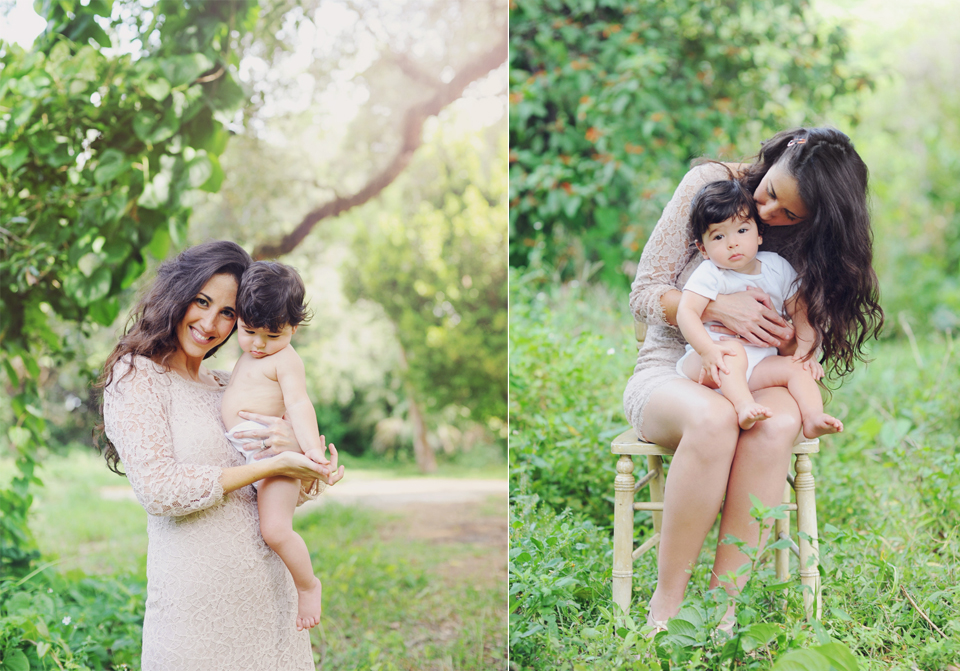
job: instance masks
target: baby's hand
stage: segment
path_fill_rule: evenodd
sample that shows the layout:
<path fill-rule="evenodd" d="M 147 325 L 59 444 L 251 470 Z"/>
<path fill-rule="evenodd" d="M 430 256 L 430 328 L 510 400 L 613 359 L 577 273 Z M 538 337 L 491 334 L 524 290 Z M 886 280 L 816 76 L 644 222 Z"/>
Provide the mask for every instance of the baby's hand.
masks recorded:
<path fill-rule="evenodd" d="M 309 458 L 316 463 L 323 465 L 328 465 L 330 462 L 326 455 L 326 449 L 325 436 L 320 434 L 320 447 L 310 449 L 304 454 Z"/>
<path fill-rule="evenodd" d="M 806 353 L 797 352 L 792 356 L 793 361 L 801 365 L 803 369 L 807 370 L 811 375 L 814 380 L 819 380 L 824 377 L 825 374 L 821 364 L 819 363 L 817 354 L 816 353 L 805 361 L 803 359 L 806 355 Z"/>
<path fill-rule="evenodd" d="M 718 388 L 722 385 L 721 384 L 719 373 L 729 374 L 730 372 L 723 360 L 726 355 L 736 355 L 736 347 L 720 342 L 701 354 L 702 369 L 700 374 L 699 383 L 703 384 L 705 380 L 712 379 Z"/>

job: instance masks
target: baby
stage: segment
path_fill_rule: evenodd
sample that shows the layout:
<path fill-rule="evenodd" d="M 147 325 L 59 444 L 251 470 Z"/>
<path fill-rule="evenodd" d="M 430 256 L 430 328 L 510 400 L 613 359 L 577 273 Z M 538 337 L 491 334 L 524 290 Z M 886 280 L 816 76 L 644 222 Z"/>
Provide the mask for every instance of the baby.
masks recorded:
<path fill-rule="evenodd" d="M 315 410 L 307 394 L 304 364 L 290 343 L 299 325 L 307 316 L 304 283 L 293 268 L 274 262 L 255 262 L 245 271 L 237 294 L 238 338 L 243 354 L 234 369 L 222 399 L 222 417 L 231 443 L 251 462 L 260 450 L 243 450 L 244 446 L 257 440 L 235 438 L 233 433 L 264 428 L 262 424 L 242 419 L 238 413 L 244 411 L 279 417 L 285 415 L 292 423 L 296 438 L 305 456 L 318 463 L 327 464 L 325 440 L 319 433 Z M 301 488 L 300 480 L 287 477 L 268 477 L 256 483 L 260 528 L 264 540 L 282 559 L 292 576 L 298 592 L 297 630 L 314 627 L 320 622 L 322 585 L 313 572 L 308 549 L 302 538 L 293 530 L 292 523 Z"/>
<path fill-rule="evenodd" d="M 677 314 L 678 325 L 688 343 L 687 351 L 677 364 L 678 374 L 717 390 L 734 405 L 741 429 L 748 430 L 756 423 L 772 416 L 771 410 L 755 401 L 751 392 L 768 387 L 785 386 L 799 405 L 804 436 L 809 439 L 842 431 L 842 422 L 825 413 L 817 382 L 825 374 L 814 356 L 807 358 L 816 343 L 815 331 L 806 318 L 805 310 L 796 291 L 797 275 L 791 265 L 776 253 L 757 252 L 762 240 L 756 218 L 755 203 L 749 192 L 736 180 L 723 180 L 705 185 L 696 196 L 691 206 L 690 223 L 697 247 L 705 259 L 685 284 Z M 780 356 L 774 347 L 758 347 L 708 331 L 702 323 L 702 315 L 709 302 L 719 295 L 743 291 L 748 287 L 758 287 L 769 295 L 775 310 L 792 318 L 798 345 L 793 356 Z"/>

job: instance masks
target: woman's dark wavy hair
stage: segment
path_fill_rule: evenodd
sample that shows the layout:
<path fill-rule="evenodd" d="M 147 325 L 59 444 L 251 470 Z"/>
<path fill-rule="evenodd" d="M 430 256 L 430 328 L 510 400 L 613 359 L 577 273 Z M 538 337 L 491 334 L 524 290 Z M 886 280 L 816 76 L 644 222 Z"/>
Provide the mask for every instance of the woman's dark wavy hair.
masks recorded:
<path fill-rule="evenodd" d="M 144 292 L 129 319 L 124 333 L 107 359 L 97 383 L 101 395 L 99 407 L 101 418 L 103 414 L 103 390 L 113 382 L 114 366 L 125 356 L 144 356 L 165 368 L 179 346 L 177 328 L 200 290 L 214 275 L 231 274 L 240 285 L 244 271 L 252 262 L 249 254 L 233 241 L 211 241 L 186 249 L 176 257 L 161 264 L 155 280 Z M 102 422 L 95 428 L 95 442 L 111 470 L 123 476 L 119 466 L 119 456 L 114 445 L 107 437 Z M 131 366 L 123 376 L 135 375 L 136 369 Z M 206 353 L 205 358 L 212 356 L 223 343 Z"/>
<path fill-rule="evenodd" d="M 855 362 L 865 360 L 863 349 L 867 340 L 878 336 L 885 319 L 879 303 L 879 284 L 872 266 L 872 234 L 867 199 L 868 170 L 847 135 L 835 129 L 824 128 L 800 128 L 783 131 L 763 143 L 760 151 L 741 179 L 753 194 L 771 166 L 780 162 L 797 181 L 800 195 L 808 211 L 806 219 L 796 227 L 798 233 L 796 267 L 801 282 L 799 292 L 807 310 L 808 318 L 817 333 L 817 346 L 823 349 L 823 361 L 838 378 L 852 372 Z"/>

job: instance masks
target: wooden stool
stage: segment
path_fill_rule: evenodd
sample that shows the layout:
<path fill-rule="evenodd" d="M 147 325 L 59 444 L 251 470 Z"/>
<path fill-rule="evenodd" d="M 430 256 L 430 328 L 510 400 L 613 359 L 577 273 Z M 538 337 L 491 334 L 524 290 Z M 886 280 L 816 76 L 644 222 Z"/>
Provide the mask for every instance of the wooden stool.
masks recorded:
<path fill-rule="evenodd" d="M 665 480 L 662 457 L 674 455 L 675 450 L 639 440 L 632 428 L 613 439 L 611 452 L 619 457 L 614 485 L 615 494 L 613 573 L 613 601 L 628 613 L 632 597 L 633 561 L 659 543 L 661 529 Z M 818 567 L 818 538 L 814 479 L 812 475 L 810 455 L 819 451 L 819 439 L 802 442 L 794 446 L 796 478 L 789 475 L 783 499 L 788 511 L 796 511 L 798 530 L 810 538 L 799 537 L 799 547 L 795 542 L 791 549 L 798 557 L 801 584 L 810 588 L 802 593 L 807 620 L 820 619 L 822 610 L 820 578 Z M 636 510 L 652 511 L 654 534 L 644 543 L 634 550 L 634 514 Z M 777 579 L 785 582 L 789 573 L 789 549 L 777 549 L 775 562 Z M 636 482 L 633 474 L 633 456 L 646 456 L 648 472 Z M 786 518 L 775 521 L 775 534 L 778 539 L 790 538 L 789 513 Z M 650 491 L 650 502 L 634 502 L 635 492 L 647 485 Z M 791 488 L 795 491 L 796 503 L 791 503 Z"/>

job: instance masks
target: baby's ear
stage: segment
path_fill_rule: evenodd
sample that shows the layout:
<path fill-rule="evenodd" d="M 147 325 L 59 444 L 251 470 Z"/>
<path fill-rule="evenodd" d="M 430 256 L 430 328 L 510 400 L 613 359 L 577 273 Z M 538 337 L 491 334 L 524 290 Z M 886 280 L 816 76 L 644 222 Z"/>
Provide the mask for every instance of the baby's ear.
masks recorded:
<path fill-rule="evenodd" d="M 292 327 L 292 331 L 291 335 L 295 334 L 297 330 L 299 325 L 295 325 Z"/>
<path fill-rule="evenodd" d="M 704 259 L 708 259 L 709 258 L 704 245 L 701 240 L 696 240 L 695 243 L 697 248 L 701 253 Z"/>

